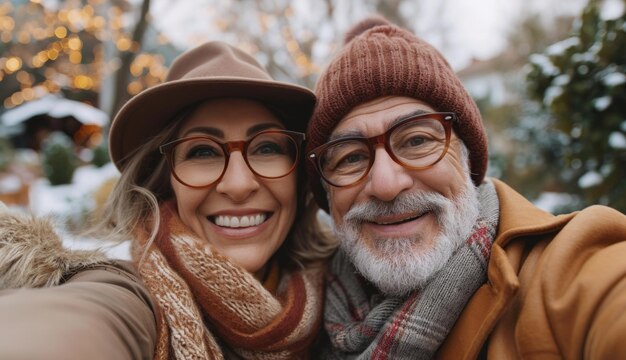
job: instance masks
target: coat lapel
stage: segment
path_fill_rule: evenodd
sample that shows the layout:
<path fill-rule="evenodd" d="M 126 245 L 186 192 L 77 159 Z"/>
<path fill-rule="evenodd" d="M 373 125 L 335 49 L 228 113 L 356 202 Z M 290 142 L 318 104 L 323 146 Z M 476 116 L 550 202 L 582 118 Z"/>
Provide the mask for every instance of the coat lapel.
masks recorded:
<path fill-rule="evenodd" d="M 499 320 L 511 305 L 519 289 L 518 271 L 521 264 L 525 246 L 524 241 L 517 242 L 513 240 L 522 236 L 541 234 L 554 231 L 559 229 L 570 220 L 573 215 L 555 216 L 537 208 L 527 200 L 504 183 L 495 179 L 489 179 L 494 182 L 500 203 L 500 215 L 498 229 L 491 253 L 487 272 L 488 282 L 480 287 L 470 300 L 461 314 L 454 327 L 437 353 L 437 357 L 441 359 L 477 359 L 484 344 Z"/>

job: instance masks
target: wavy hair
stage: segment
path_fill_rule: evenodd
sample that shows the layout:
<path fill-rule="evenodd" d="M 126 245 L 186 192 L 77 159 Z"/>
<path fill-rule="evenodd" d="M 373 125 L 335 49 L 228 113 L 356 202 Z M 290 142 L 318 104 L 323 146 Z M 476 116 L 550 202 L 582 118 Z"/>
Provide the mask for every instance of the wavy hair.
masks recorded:
<path fill-rule="evenodd" d="M 121 175 L 101 211 L 97 214 L 94 226 L 88 231 L 90 235 L 94 235 L 115 241 L 125 241 L 134 238 L 134 233 L 137 227 L 149 223 L 153 225 L 147 245 L 148 248 L 157 236 L 160 223 L 159 204 L 175 197 L 170 182 L 170 171 L 166 159 L 158 150 L 159 146 L 175 139 L 179 127 L 196 107 L 192 106 L 174 117 L 173 121 L 154 137 L 147 140 L 144 144 L 124 160 Z M 302 267 L 327 259 L 334 251 L 338 244 L 332 235 L 330 228 L 319 220 L 318 215 L 319 210 L 310 192 L 304 173 L 304 156 L 301 154 L 298 169 L 298 213 L 287 237 L 275 255 L 281 266 Z M 132 241 L 133 252 L 140 251 L 143 255 L 139 262 L 141 265 L 146 249 L 136 249 L 138 242 Z"/>

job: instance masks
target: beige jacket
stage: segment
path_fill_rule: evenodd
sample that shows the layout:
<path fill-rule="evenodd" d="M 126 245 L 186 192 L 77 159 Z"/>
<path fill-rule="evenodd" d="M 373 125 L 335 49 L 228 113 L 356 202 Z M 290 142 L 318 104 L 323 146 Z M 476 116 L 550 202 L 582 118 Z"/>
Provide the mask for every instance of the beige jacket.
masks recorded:
<path fill-rule="evenodd" d="M 613 359 L 626 357 L 626 216 L 607 207 L 594 206 L 577 213 L 555 217 L 538 209 L 502 182 L 493 179 L 499 197 L 501 212 L 499 227 L 488 267 L 488 283 L 482 286 L 471 299 L 437 355 L 444 359 L 473 359 L 486 356 L 491 359 Z M 122 264 L 86 265 L 91 259 L 76 261 L 89 269 L 80 271 L 60 285 L 41 289 L 0 290 L 0 353 L 0 359 L 151 359 L 156 336 L 154 316 L 146 290 L 135 277 L 132 269 Z M 0 289 L 6 264 L 6 245 L 0 221 Z M 59 267 L 72 269 L 71 262 L 59 260 Z M 23 280 L 43 282 L 38 277 L 23 275 Z"/>
<path fill-rule="evenodd" d="M 129 263 L 108 261 L 102 254 L 95 252 L 71 252 L 62 248 L 61 243 L 49 222 L 8 211 L 0 206 L 0 359 L 57 359 L 61 360 L 96 359 L 152 359 L 156 335 L 155 319 L 148 293 L 136 276 L 134 269 Z"/>
<path fill-rule="evenodd" d="M 500 181 L 494 180 L 500 202 L 500 222 L 488 267 L 488 283 L 482 286 L 471 299 L 438 353 L 438 357 L 444 359 L 473 359 L 486 357 L 490 359 L 626 359 L 626 216 L 607 207 L 593 206 L 579 212 L 560 216 L 553 216 L 535 207 L 520 195 Z"/>

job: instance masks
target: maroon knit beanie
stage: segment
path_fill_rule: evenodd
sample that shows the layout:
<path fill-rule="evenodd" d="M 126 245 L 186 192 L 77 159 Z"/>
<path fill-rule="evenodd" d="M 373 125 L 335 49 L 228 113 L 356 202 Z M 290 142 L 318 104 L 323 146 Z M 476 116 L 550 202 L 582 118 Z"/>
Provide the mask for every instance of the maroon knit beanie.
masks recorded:
<path fill-rule="evenodd" d="M 485 175 L 488 161 L 486 132 L 478 108 L 446 60 L 434 47 L 405 30 L 393 25 L 381 17 L 373 17 L 364 20 L 353 27 L 346 35 L 344 48 L 330 63 L 317 82 L 316 89 L 317 102 L 307 130 L 307 152 L 326 142 L 335 127 L 355 106 L 380 97 L 396 95 L 411 97 L 425 102 L 438 111 L 456 113 L 458 120 L 454 125 L 454 132 L 464 143 L 469 151 L 470 169 L 473 182 L 477 185 L 481 183 Z M 311 162 L 307 160 L 307 169 L 316 201 L 321 208 L 328 211 L 327 198 L 320 179 Z"/>

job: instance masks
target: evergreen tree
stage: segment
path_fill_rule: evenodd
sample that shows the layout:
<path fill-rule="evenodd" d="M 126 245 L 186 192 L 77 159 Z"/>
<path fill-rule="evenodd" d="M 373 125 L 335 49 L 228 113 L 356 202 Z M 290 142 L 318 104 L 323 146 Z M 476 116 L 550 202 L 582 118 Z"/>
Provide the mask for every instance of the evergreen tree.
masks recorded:
<path fill-rule="evenodd" d="M 65 134 L 61 132 L 54 132 L 47 138 L 43 144 L 42 151 L 42 166 L 44 174 L 49 181 L 51 185 L 61 185 L 71 183 L 73 175 L 78 163 L 77 158 L 74 152 L 74 145 L 71 139 Z"/>
<path fill-rule="evenodd" d="M 100 145 L 93 149 L 93 158 L 91 162 L 95 167 L 101 167 L 105 165 L 111 161 L 108 149 L 108 141 L 102 141 Z"/>
<path fill-rule="evenodd" d="M 538 142 L 546 167 L 555 173 L 563 191 L 581 194 L 584 205 L 600 203 L 609 205 L 626 212 L 626 149 L 626 12 L 614 19 L 604 20 L 601 16 L 598 2 L 592 0 L 585 8 L 580 18 L 575 24 L 572 36 L 549 47 L 544 53 L 531 56 L 530 72 L 527 77 L 528 93 L 550 116 L 550 120 L 544 124 L 554 127 L 554 132 L 548 141 Z"/>

